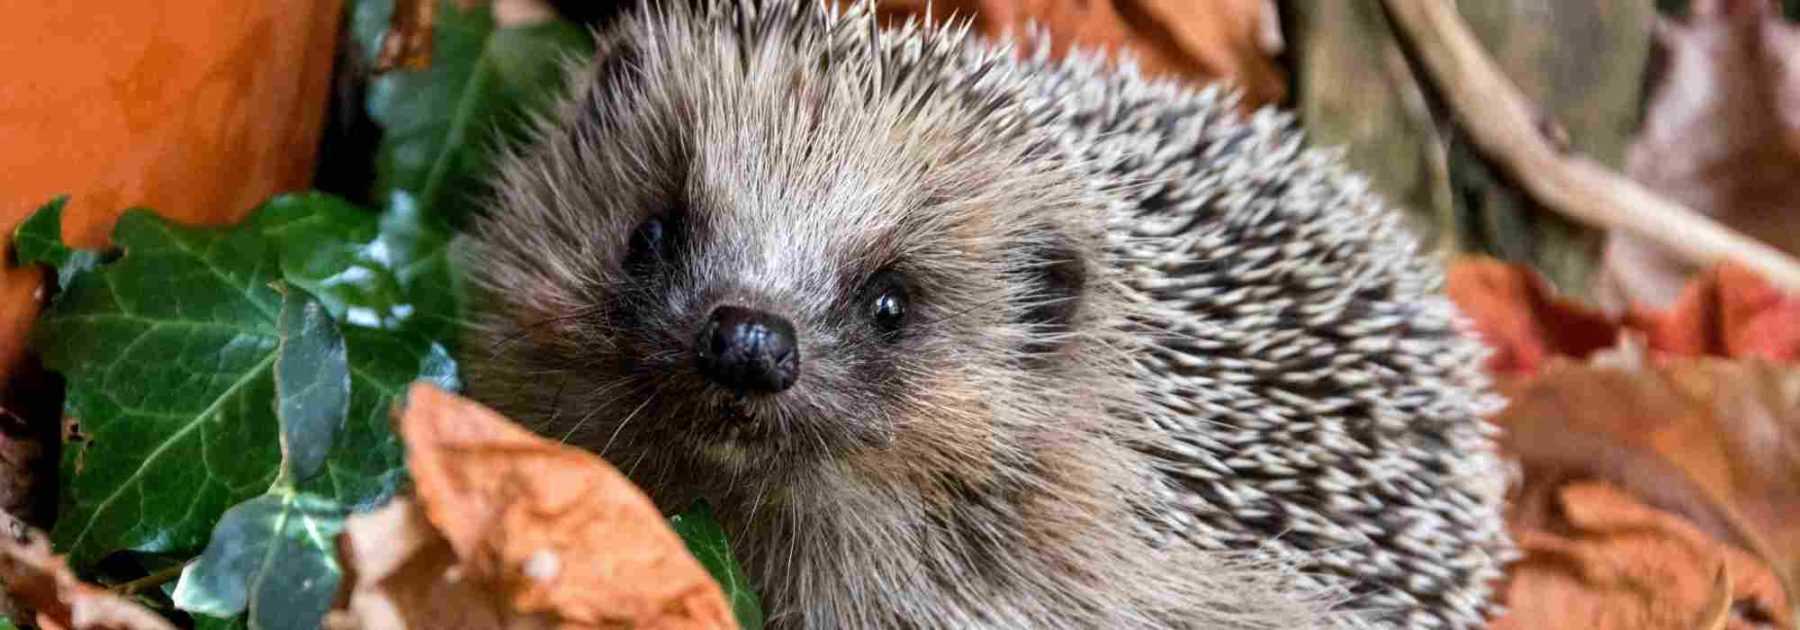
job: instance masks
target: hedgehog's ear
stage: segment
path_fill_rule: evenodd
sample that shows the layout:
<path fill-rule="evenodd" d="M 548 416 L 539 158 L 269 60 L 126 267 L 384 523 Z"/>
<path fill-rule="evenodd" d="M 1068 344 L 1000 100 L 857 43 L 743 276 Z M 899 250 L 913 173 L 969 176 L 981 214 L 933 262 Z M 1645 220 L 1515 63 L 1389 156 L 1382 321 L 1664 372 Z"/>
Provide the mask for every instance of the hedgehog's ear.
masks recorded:
<path fill-rule="evenodd" d="M 1023 276 L 1027 289 L 1021 294 L 1021 308 L 1017 309 L 1019 322 L 1032 332 L 1025 351 L 1032 354 L 1052 353 L 1064 345 L 1073 322 L 1080 312 L 1088 282 L 1086 262 L 1076 247 L 1065 238 L 1059 236 L 1029 246 Z"/>

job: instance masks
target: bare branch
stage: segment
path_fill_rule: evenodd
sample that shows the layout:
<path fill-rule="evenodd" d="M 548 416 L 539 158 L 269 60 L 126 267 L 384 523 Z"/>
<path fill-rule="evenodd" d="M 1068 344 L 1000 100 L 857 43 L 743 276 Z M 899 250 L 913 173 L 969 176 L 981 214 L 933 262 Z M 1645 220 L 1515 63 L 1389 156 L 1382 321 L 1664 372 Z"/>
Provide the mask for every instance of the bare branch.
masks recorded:
<path fill-rule="evenodd" d="M 1755 271 L 1786 291 L 1800 292 L 1800 263 L 1776 248 L 1734 231 L 1587 158 L 1567 151 L 1566 144 L 1547 137 L 1545 131 L 1558 128 L 1506 76 L 1486 52 L 1448 0 L 1383 0 L 1390 20 L 1451 111 L 1457 123 L 1483 154 L 1505 171 L 1541 205 L 1595 227 L 1625 232 L 1644 238 L 1702 266 L 1730 260 Z"/>

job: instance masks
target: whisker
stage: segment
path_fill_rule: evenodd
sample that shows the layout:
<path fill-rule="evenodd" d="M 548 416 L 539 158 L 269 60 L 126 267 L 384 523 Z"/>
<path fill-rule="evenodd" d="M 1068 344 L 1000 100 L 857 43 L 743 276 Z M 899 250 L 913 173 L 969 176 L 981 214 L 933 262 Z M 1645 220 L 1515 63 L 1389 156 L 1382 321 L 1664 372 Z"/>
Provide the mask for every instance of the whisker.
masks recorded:
<path fill-rule="evenodd" d="M 615 429 L 607 442 L 599 452 L 599 456 L 604 457 L 607 451 L 620 434 L 627 424 L 633 419 L 658 397 L 663 390 L 663 386 L 655 390 L 632 412 L 625 417 Z"/>
<path fill-rule="evenodd" d="M 560 442 L 567 443 L 568 439 L 597 414 L 609 408 L 609 406 L 602 404 L 591 404 L 592 409 L 584 415 L 561 436 Z M 629 380 L 621 379 L 611 384 L 597 389 L 590 393 L 588 399 L 592 400 L 609 394 L 618 389 L 630 385 Z"/>
<path fill-rule="evenodd" d="M 495 342 L 490 348 L 490 352 L 497 354 L 500 350 L 542 327 L 591 316 L 604 310 L 603 305 L 593 305 L 579 308 L 572 312 L 554 317 L 545 318 L 520 327 L 518 331 L 507 336 Z"/>

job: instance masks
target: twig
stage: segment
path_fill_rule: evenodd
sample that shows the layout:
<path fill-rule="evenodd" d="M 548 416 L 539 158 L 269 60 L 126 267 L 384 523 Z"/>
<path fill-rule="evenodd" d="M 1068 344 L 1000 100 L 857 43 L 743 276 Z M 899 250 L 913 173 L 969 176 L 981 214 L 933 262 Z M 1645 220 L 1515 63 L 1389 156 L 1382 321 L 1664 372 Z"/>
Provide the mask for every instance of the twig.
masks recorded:
<path fill-rule="evenodd" d="M 1390 21 L 1476 148 L 1514 178 L 1537 203 L 1588 225 L 1635 234 L 1702 266 L 1729 260 L 1754 270 L 1785 291 L 1800 292 L 1800 262 L 1779 250 L 1721 225 L 1589 159 L 1568 151 L 1566 144 L 1545 136 L 1556 129 L 1504 74 L 1486 52 L 1448 0 L 1383 0 Z"/>
<path fill-rule="evenodd" d="M 127 582 L 109 587 L 109 591 L 126 596 L 131 596 L 143 591 L 158 587 L 167 582 L 177 578 L 185 567 L 187 563 L 182 563 Z"/>

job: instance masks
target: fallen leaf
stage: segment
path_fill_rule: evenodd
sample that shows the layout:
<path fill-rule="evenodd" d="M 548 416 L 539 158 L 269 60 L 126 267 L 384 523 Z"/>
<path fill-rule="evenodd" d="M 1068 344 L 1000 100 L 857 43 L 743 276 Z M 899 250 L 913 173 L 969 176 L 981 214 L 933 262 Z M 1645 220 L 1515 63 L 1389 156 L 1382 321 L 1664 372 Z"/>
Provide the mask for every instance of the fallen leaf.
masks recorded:
<path fill-rule="evenodd" d="M 1779 621 L 1792 618 L 1781 588 L 1800 570 L 1800 523 L 1791 518 L 1800 512 L 1800 368 L 1763 362 L 1692 358 L 1666 358 L 1654 365 L 1596 367 L 1558 359 L 1532 377 L 1518 380 L 1502 388 L 1511 403 L 1493 420 L 1502 430 L 1502 450 L 1519 461 L 1524 475 L 1508 512 L 1509 526 L 1522 543 L 1543 542 L 1585 519 L 1593 526 L 1610 518 L 1594 497 L 1570 498 L 1566 484 L 1588 480 L 1602 481 L 1649 507 L 1690 523 L 1697 537 L 1742 554 L 1763 569 L 1745 568 L 1746 561 L 1732 560 L 1731 572 L 1749 591 L 1740 591 L 1736 606 Z M 1580 555 L 1591 563 L 1607 557 L 1603 567 L 1582 565 L 1581 571 L 1613 571 L 1612 583 L 1628 579 L 1667 582 L 1666 588 L 1692 589 L 1707 567 L 1693 558 L 1636 557 L 1624 550 Z M 1511 601 L 1560 610 L 1540 593 Z M 1676 554 L 1664 543 L 1646 544 L 1644 556 Z M 1672 623 L 1687 616 L 1639 618 L 1642 623 Z M 1685 595 L 1663 595 L 1653 599 L 1675 602 L 1694 594 L 1684 589 Z M 1685 554 L 1701 554 L 1699 542 L 1687 541 Z M 1758 570 L 1768 573 L 1773 589 L 1762 587 Z M 1614 587 L 1590 581 L 1589 587 L 1603 591 Z M 1535 548 L 1525 545 L 1528 561 Z"/>
<path fill-rule="evenodd" d="M 1640 309 L 1627 314 L 1626 326 L 1645 332 L 1651 347 L 1678 355 L 1760 358 L 1776 361 L 1800 361 L 1800 295 L 1784 294 L 1750 270 L 1728 263 L 1708 271 L 1690 282 L 1670 309 L 1662 312 Z"/>
<path fill-rule="evenodd" d="M 1496 376 L 1509 378 L 1533 374 L 1555 356 L 1583 359 L 1614 344 L 1624 334 L 1640 334 L 1653 355 L 1758 358 L 1776 361 L 1800 361 L 1800 295 L 1786 295 L 1744 267 L 1728 264 L 1715 267 L 1694 280 L 1669 310 L 1637 309 L 1615 318 L 1560 296 L 1531 268 L 1482 257 L 1464 257 L 1454 260 L 1448 269 L 1446 293 L 1470 319 L 1475 333 L 1491 348 L 1487 369 Z"/>
<path fill-rule="evenodd" d="M 392 506 L 372 516 L 351 518 L 341 545 L 353 587 L 333 623 L 375 624 L 399 616 L 411 627 L 442 627 L 422 620 L 453 619 L 463 610 L 474 627 L 610 627 L 735 628 L 732 611 L 719 587 L 642 492 L 616 470 L 591 453 L 539 437 L 479 405 L 421 383 L 412 387 L 396 423 L 407 448 L 407 463 L 414 480 L 415 502 Z"/>
<path fill-rule="evenodd" d="M 1508 612 L 1491 625 L 1496 630 L 1552 628 L 1579 628 L 1599 630 L 1686 630 L 1698 628 L 1754 629 L 1762 622 L 1787 623 L 1787 616 L 1764 617 L 1762 611 L 1783 611 L 1781 585 L 1763 564 L 1748 554 L 1717 542 L 1673 514 L 1648 507 L 1630 495 L 1604 482 L 1579 482 L 1560 487 L 1554 493 L 1559 519 L 1512 530 L 1524 558 L 1512 564 L 1503 593 Z"/>
<path fill-rule="evenodd" d="M 1446 293 L 1473 322 L 1474 330 L 1492 352 L 1487 361 L 1488 372 L 1503 377 L 1516 377 L 1538 372 L 1553 356 L 1583 358 L 1614 343 L 1620 328 L 1600 314 L 1577 303 L 1557 297 L 1547 283 L 1530 268 L 1482 257 L 1464 257 L 1453 261 L 1448 270 Z"/>
<path fill-rule="evenodd" d="M 1226 80 L 1242 89 L 1245 109 L 1282 102 L 1286 94 L 1286 77 L 1274 59 L 1284 48 L 1275 1 L 1262 0 L 878 0 L 878 10 L 884 19 L 895 20 L 911 17 L 947 18 L 973 15 L 979 31 L 990 37 L 1018 37 L 1031 25 L 1045 30 L 1052 54 L 1061 57 L 1072 48 L 1131 53 L 1146 74 L 1181 78 L 1197 82 Z"/>
<path fill-rule="evenodd" d="M 44 474 L 54 469 L 46 470 L 47 456 L 55 452 L 52 447 L 54 435 L 41 426 L 34 426 L 19 414 L 6 407 L 4 398 L 0 398 L 0 522 L 12 520 L 14 513 L 29 518 L 38 517 L 44 497 L 38 493 L 53 494 L 54 490 L 47 490 L 39 487 L 54 484 L 54 474 Z M 0 526 L 0 535 L 5 535 L 5 528 Z"/>
<path fill-rule="evenodd" d="M 453 550 L 410 498 L 400 497 L 374 512 L 349 518 L 339 539 L 339 563 L 344 569 L 346 590 L 340 597 L 341 606 L 328 614 L 324 626 L 332 630 L 396 630 L 406 628 L 431 628 L 435 630 L 475 630 L 543 628 L 557 627 L 549 616 L 512 612 L 486 589 L 487 585 L 467 576 Z"/>
<path fill-rule="evenodd" d="M 1767 0 L 1702 0 L 1693 3 L 1690 17 L 1683 21 L 1662 20 L 1655 31 L 1659 71 L 1652 73 L 1643 123 L 1628 153 L 1625 172 L 1650 189 L 1789 254 L 1800 255 L 1800 62 L 1800 28 L 1785 21 L 1778 7 Z M 1613 309 L 1639 305 L 1660 309 L 1675 301 L 1687 279 L 1701 270 L 1678 256 L 1628 234 L 1614 232 L 1607 240 L 1601 295 Z"/>
<path fill-rule="evenodd" d="M 174 630 L 174 626 L 151 611 L 125 598 L 98 587 L 81 582 L 60 558 L 52 554 L 48 541 L 42 533 L 33 530 L 22 539 L 9 535 L 0 537 L 0 580 L 11 597 L 37 612 L 36 623 L 46 630 Z"/>

